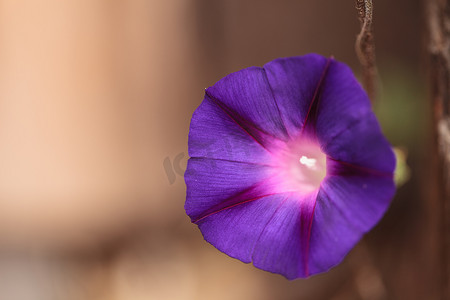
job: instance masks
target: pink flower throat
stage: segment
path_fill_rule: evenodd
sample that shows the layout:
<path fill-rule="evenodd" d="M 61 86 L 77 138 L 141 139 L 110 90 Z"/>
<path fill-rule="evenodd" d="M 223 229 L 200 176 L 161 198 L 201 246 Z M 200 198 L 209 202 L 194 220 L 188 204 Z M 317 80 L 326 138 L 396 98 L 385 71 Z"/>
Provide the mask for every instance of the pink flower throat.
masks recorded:
<path fill-rule="evenodd" d="M 285 148 L 278 150 L 274 158 L 274 163 L 280 173 L 275 175 L 277 187 L 277 190 L 291 191 L 306 194 L 318 190 L 322 181 L 326 175 L 326 156 L 322 151 L 317 142 L 307 138 L 302 138 L 296 141 L 286 144 Z"/>

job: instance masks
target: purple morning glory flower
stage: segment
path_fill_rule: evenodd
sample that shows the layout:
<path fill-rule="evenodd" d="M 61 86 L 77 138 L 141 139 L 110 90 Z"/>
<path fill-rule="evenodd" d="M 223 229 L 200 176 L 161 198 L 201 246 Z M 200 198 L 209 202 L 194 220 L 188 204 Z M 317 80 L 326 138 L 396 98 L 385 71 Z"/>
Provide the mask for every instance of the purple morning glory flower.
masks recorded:
<path fill-rule="evenodd" d="M 377 223 L 385 212 L 395 191 L 393 176 L 395 157 L 389 144 L 382 134 L 367 96 L 347 66 L 330 58 L 312 54 L 306 56 L 277 59 L 260 68 L 252 67 L 230 74 L 206 90 L 204 100 L 193 114 L 189 135 L 189 159 L 185 177 L 187 188 L 186 211 L 193 223 L 198 225 L 205 239 L 221 251 L 246 263 L 252 262 L 257 267 L 293 279 L 323 272 L 338 264 L 363 235 Z"/>

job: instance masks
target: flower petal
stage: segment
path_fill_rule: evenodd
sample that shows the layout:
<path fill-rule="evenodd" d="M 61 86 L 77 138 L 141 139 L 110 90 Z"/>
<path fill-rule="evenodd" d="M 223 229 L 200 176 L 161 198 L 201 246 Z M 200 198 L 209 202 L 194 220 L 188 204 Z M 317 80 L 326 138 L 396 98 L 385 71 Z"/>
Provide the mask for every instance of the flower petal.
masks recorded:
<path fill-rule="evenodd" d="M 318 95 L 323 79 L 326 74 L 329 59 L 316 54 L 310 54 L 305 56 L 297 57 L 281 58 L 267 63 L 264 67 L 275 99 L 278 104 L 279 109 L 284 122 L 291 137 L 298 136 L 302 129 L 308 116 L 308 113 Z"/>
<path fill-rule="evenodd" d="M 308 271 L 306 251 L 308 246 L 308 236 L 313 208 L 313 199 L 317 193 L 313 193 L 308 196 L 291 193 L 281 194 L 271 195 L 224 210 L 209 216 L 197 222 L 206 240 L 222 251 L 235 258 L 247 263 L 253 260 L 254 266 L 267 271 L 282 274 L 289 279 L 293 279 L 306 276 Z"/>
<path fill-rule="evenodd" d="M 260 199 L 243 203 L 209 216 L 198 221 L 197 223 L 205 239 L 221 251 L 232 257 L 247 263 L 251 262 L 253 250 L 258 239 L 265 227 L 279 207 L 285 199 L 287 195 L 280 194 L 276 195 L 270 195 Z"/>
<path fill-rule="evenodd" d="M 309 254 L 309 269 L 311 274 L 323 272 L 338 264 L 367 231 L 371 229 L 380 219 L 388 208 L 391 199 L 395 191 L 395 186 L 391 177 L 370 174 L 362 175 L 351 175 L 351 172 L 343 171 L 344 176 L 329 176 L 323 182 L 317 198 L 311 230 L 311 236 Z"/>
<path fill-rule="evenodd" d="M 291 193 L 278 208 L 267 223 L 257 242 L 253 251 L 253 264 L 257 267 L 267 271 L 281 274 L 290 279 L 309 276 L 308 261 L 310 232 L 314 210 L 315 200 L 317 195 L 317 191 L 307 194 Z"/>
<path fill-rule="evenodd" d="M 189 153 L 190 157 L 204 157 L 235 161 L 260 163 L 268 160 L 270 154 L 266 148 L 259 142 L 255 138 L 256 135 L 260 140 L 265 140 L 264 134 L 257 132 L 253 132 L 251 127 L 246 129 L 240 125 L 219 106 L 206 95 L 204 100 L 194 113 L 190 125 L 188 145 Z"/>
<path fill-rule="evenodd" d="M 191 158 L 189 160 L 185 175 L 185 179 L 187 187 L 187 195 L 185 205 L 185 210 L 194 222 L 227 208 L 259 198 L 273 193 L 265 183 L 273 172 L 270 166 L 266 166 L 252 163 L 241 163 L 223 160 L 219 160 L 202 158 Z"/>
<path fill-rule="evenodd" d="M 349 67 L 332 59 L 321 89 L 315 128 L 318 139 L 324 152 L 333 159 L 384 173 L 391 174 L 395 167 L 395 156 L 389 144 L 383 135 L 375 116 L 372 111 L 369 99 L 364 91 L 353 75 Z"/>
<path fill-rule="evenodd" d="M 267 141 L 274 140 L 285 140 L 289 138 L 282 120 L 264 69 L 257 67 L 251 67 L 246 69 L 230 74 L 219 81 L 214 86 L 207 88 L 206 93 L 207 97 L 224 111 L 228 115 L 245 129 L 259 142 L 267 147 Z"/>

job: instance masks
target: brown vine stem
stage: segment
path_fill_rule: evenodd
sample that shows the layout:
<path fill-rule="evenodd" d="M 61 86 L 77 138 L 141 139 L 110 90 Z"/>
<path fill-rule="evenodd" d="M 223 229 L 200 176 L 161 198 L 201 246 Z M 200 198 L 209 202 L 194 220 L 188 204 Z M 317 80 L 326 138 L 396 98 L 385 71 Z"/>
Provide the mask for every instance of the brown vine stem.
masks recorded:
<path fill-rule="evenodd" d="M 370 98 L 373 103 L 375 101 L 377 85 L 377 73 L 375 61 L 375 49 L 372 29 L 373 15 L 373 5 L 372 0 L 356 0 L 356 8 L 358 12 L 358 16 L 361 23 L 361 30 L 356 39 L 355 48 L 357 56 L 363 68 L 362 78 L 364 87 Z"/>
<path fill-rule="evenodd" d="M 434 217 L 437 221 L 439 236 L 438 254 L 440 258 L 441 285 L 442 291 L 440 299 L 450 299 L 450 0 L 427 0 L 428 24 L 428 46 L 427 48 L 430 61 L 430 86 L 431 98 L 434 108 L 434 117 L 435 135 L 439 157 L 436 170 L 439 175 L 438 182 L 438 201 L 434 205 Z"/>

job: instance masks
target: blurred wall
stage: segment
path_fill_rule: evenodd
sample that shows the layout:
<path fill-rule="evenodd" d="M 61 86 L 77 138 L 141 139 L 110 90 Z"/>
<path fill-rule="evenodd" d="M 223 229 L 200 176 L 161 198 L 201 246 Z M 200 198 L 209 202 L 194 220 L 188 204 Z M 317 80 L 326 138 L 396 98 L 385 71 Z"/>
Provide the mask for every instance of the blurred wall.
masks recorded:
<path fill-rule="evenodd" d="M 36 242 L 42 242 L 42 238 L 63 239 L 69 243 L 90 237 L 97 242 L 110 234 L 111 226 L 119 231 L 140 219 L 158 218 L 161 213 L 163 190 L 167 180 L 161 176 L 161 156 L 168 154 L 165 140 L 168 134 L 182 140 L 177 143 L 178 149 L 184 149 L 185 143 L 184 132 L 172 133 L 186 100 L 186 93 L 192 89 L 193 75 L 186 71 L 192 69 L 190 33 L 186 27 L 189 10 L 187 1 L 169 1 L 162 3 L 151 1 L 39 1 L 1 1 L 0 12 L 0 164 L 0 231 L 4 237 L 16 240 L 34 238 Z"/>

